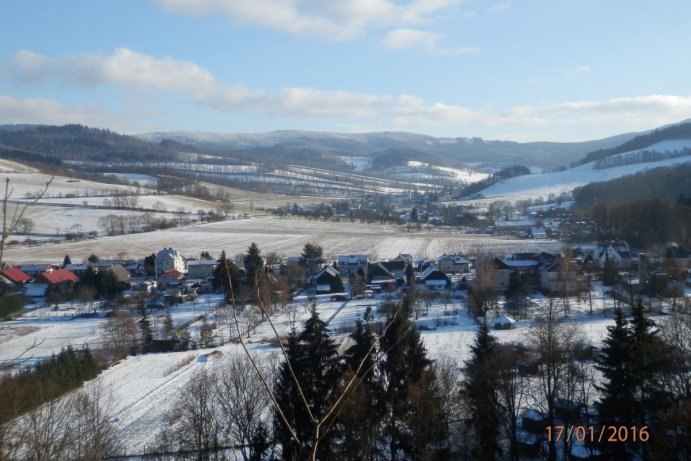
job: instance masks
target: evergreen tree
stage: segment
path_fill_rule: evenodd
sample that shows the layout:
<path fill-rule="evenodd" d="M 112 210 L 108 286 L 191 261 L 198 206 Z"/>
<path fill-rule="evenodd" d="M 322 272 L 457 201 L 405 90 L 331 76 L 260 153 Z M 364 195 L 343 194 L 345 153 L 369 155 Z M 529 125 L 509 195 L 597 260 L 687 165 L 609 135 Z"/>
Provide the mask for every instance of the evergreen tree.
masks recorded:
<path fill-rule="evenodd" d="M 380 428 L 385 412 L 384 388 L 381 376 L 376 367 L 375 355 L 378 349 L 375 344 L 376 339 L 368 324 L 358 320 L 356 327 L 350 337 L 354 343 L 344 352 L 344 357 L 346 369 L 343 382 L 347 382 L 357 373 L 355 386 L 351 388 L 339 417 L 342 438 L 342 442 L 339 446 L 338 459 L 351 460 L 355 461 L 376 459 L 382 452 L 378 439 Z"/>
<path fill-rule="evenodd" d="M 291 433 L 277 413 L 274 418 L 274 431 L 276 439 L 282 447 L 284 460 L 299 460 L 308 459 L 318 440 L 317 459 L 329 459 L 329 454 L 333 452 L 334 430 L 328 431 L 328 423 L 321 427 L 322 434 L 317 434 L 317 424 L 326 414 L 335 400 L 342 368 L 338 359 L 336 346 L 328 335 L 327 327 L 313 308 L 310 318 L 305 323 L 303 331 L 299 335 L 294 332 L 289 336 L 287 348 L 287 357 L 300 388 L 291 375 L 288 363 L 283 363 L 278 374 L 278 378 L 274 389 L 278 404 L 282 410 L 290 426 L 296 433 L 299 443 L 292 437 Z M 300 389 L 307 405 L 303 400 Z"/>
<path fill-rule="evenodd" d="M 145 257 L 144 260 L 144 269 L 148 275 L 158 275 L 154 272 L 156 272 L 156 256 L 153 252 L 151 255 Z"/>
<path fill-rule="evenodd" d="M 648 426 L 650 430 L 650 438 L 656 438 L 656 428 L 660 426 L 657 421 L 658 413 L 670 403 L 670 399 L 666 397 L 664 385 L 664 374 L 671 371 L 674 367 L 671 351 L 658 335 L 654 322 L 645 316 L 642 301 L 639 299 L 632 308 L 631 331 L 631 361 L 632 381 L 631 386 L 636 400 L 634 425 L 639 427 Z M 647 444 L 639 444 L 634 446 L 639 452 L 642 459 L 649 459 Z"/>
<path fill-rule="evenodd" d="M 418 207 L 413 207 L 412 212 L 411 210 L 410 218 L 411 222 L 415 223 L 419 222 L 419 214 L 417 208 Z"/>
<path fill-rule="evenodd" d="M 149 316 L 148 310 L 144 304 L 140 304 L 138 308 L 141 317 L 138 323 L 140 330 L 142 342 L 142 347 L 145 352 L 149 352 L 153 344 L 154 337 L 153 330 Z"/>
<path fill-rule="evenodd" d="M 72 264 L 71 259 L 68 254 L 66 254 L 63 261 L 62 267 L 65 268 L 67 265 Z"/>
<path fill-rule="evenodd" d="M 385 388 L 384 392 L 386 415 L 383 424 L 383 435 L 391 461 L 400 459 L 400 455 L 412 459 L 442 459 L 444 454 L 434 451 L 445 437 L 445 429 L 438 424 L 437 404 L 438 400 L 435 394 L 434 383 L 430 378 L 430 369 L 431 361 L 427 358 L 425 349 L 418 332 L 410 320 L 411 311 L 410 300 L 406 297 L 399 308 L 391 311 L 388 320 L 390 324 L 380 340 L 385 356 L 380 366 Z"/>
<path fill-rule="evenodd" d="M 331 292 L 334 293 L 340 293 L 344 292 L 344 286 L 342 280 L 340 276 L 337 276 L 331 286 Z"/>
<path fill-rule="evenodd" d="M 600 385 L 595 386 L 602 395 L 596 406 L 598 410 L 599 421 L 601 425 L 624 425 L 629 426 L 634 424 L 636 404 L 633 392 L 633 379 L 631 367 L 632 363 L 635 359 L 632 355 L 632 338 L 628 326 L 628 322 L 624 319 L 622 310 L 618 307 L 615 311 L 615 325 L 607 327 L 608 335 L 603 344 L 602 353 L 596 367 L 602 374 L 603 378 Z M 604 455 L 608 458 L 616 461 L 630 459 L 626 443 L 603 443 L 600 448 Z"/>
<path fill-rule="evenodd" d="M 175 336 L 175 326 L 172 317 L 170 309 L 166 309 L 163 325 L 163 331 L 165 339 L 173 339 Z"/>
<path fill-rule="evenodd" d="M 497 389 L 499 376 L 496 363 L 497 353 L 497 342 L 495 337 L 490 334 L 486 320 L 480 324 L 475 341 L 471 348 L 471 358 L 466 363 L 467 371 L 463 389 L 469 408 L 469 423 L 475 433 L 475 443 L 473 459 L 491 461 L 495 460 L 502 452 L 499 442 L 500 407 Z"/>
<path fill-rule="evenodd" d="M 232 282 L 232 288 L 235 295 L 237 297 L 239 293 L 239 282 L 241 279 L 241 274 L 237 267 L 231 260 L 227 259 L 225 251 L 223 250 L 218 260 L 218 263 L 212 275 L 213 279 L 212 286 L 215 290 L 219 290 L 225 292 L 230 296 L 229 289 L 231 287 L 230 283 Z"/>
<path fill-rule="evenodd" d="M 255 242 L 252 242 L 243 259 L 244 270 L 246 279 L 251 286 L 254 286 L 255 282 L 255 274 L 260 273 L 263 267 L 263 259 L 260 255 L 261 251 Z"/>

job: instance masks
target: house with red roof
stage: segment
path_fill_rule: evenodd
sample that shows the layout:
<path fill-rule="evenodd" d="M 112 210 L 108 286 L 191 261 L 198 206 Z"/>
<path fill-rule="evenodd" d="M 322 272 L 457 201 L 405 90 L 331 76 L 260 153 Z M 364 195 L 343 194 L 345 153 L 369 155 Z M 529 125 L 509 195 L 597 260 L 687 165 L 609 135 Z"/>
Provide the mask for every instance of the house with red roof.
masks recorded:
<path fill-rule="evenodd" d="M 72 290 L 79 278 L 74 273 L 67 269 L 58 269 L 56 270 L 43 272 L 36 278 L 35 282 L 46 284 L 50 287 L 64 293 Z"/>
<path fill-rule="evenodd" d="M 178 270 L 173 268 L 165 271 L 157 278 L 158 289 L 161 290 L 161 289 L 177 287 L 181 285 L 181 281 L 185 276 L 185 274 Z"/>
<path fill-rule="evenodd" d="M 2 276 L 11 282 L 16 286 L 22 286 L 31 281 L 32 277 L 23 271 L 18 268 L 9 268 L 0 272 Z"/>

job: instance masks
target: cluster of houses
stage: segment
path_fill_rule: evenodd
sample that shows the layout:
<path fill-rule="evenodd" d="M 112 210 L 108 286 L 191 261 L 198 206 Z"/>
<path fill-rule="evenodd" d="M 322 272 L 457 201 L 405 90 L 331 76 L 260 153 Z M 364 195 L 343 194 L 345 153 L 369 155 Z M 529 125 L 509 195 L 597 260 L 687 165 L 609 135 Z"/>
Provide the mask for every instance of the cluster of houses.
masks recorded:
<path fill-rule="evenodd" d="M 0 286 L 6 291 L 18 291 L 33 299 L 44 297 L 50 290 L 65 293 L 71 291 L 87 270 L 112 272 L 117 281 L 133 291 L 164 298 L 167 303 L 183 302 L 198 293 L 211 291 L 214 271 L 218 263 L 212 259 L 186 260 L 179 251 L 172 248 L 163 248 L 150 258 L 145 268 L 145 261 L 100 260 L 92 263 L 70 264 L 60 267 L 44 264 L 31 264 L 5 268 L 0 273 Z M 359 284 L 357 294 L 370 295 L 383 292 L 391 292 L 406 284 L 415 284 L 419 289 L 438 293 L 451 289 L 471 289 L 476 280 L 477 272 L 470 269 L 482 264 L 473 258 L 456 254 L 444 254 L 433 259 L 415 259 L 411 254 L 400 254 L 389 260 L 373 260 L 365 254 L 338 255 L 334 260 L 317 267 L 302 267 L 300 256 L 286 257 L 281 264 L 264 268 L 267 273 L 285 274 L 292 265 L 301 275 L 298 289 L 306 286 L 315 293 L 349 296 L 355 294 L 354 280 Z M 587 263 L 601 268 L 610 263 L 619 268 L 629 267 L 633 254 L 625 242 L 610 242 L 583 249 L 572 249 L 570 261 L 565 260 L 562 255 L 550 253 L 518 253 L 506 258 L 495 257 L 481 262 L 491 261 L 493 288 L 502 293 L 509 288 L 512 274 L 520 274 L 531 290 L 540 290 L 547 293 L 575 293 L 586 288 L 582 267 Z M 644 258 L 639 265 L 643 272 L 647 266 Z"/>

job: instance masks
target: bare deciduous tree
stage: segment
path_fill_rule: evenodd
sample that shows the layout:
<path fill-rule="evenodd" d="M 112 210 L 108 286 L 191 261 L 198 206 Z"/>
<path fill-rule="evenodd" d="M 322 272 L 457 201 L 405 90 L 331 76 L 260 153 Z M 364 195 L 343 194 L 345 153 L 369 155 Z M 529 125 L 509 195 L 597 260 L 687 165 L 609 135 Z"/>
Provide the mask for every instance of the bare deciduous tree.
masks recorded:
<path fill-rule="evenodd" d="M 235 356 L 221 366 L 216 383 L 215 396 L 222 414 L 220 418 L 223 432 L 230 444 L 239 447 L 243 460 L 249 461 L 253 454 L 251 447 L 254 438 L 265 424 L 262 416 L 268 403 L 268 397 L 252 367 L 250 360 L 243 356 Z"/>
<path fill-rule="evenodd" d="M 50 461 L 59 459 L 94 460 L 114 455 L 119 450 L 116 429 L 113 423 L 112 399 L 105 393 L 101 384 L 97 382 L 91 385 L 88 390 L 79 391 L 50 401 L 12 421 L 5 436 L 8 442 L 1 447 L 0 459 L 43 461 Z"/>
<path fill-rule="evenodd" d="M 549 297 L 537 318 L 534 326 L 529 333 L 529 346 L 537 360 L 538 368 L 538 376 L 533 389 L 533 401 L 547 416 L 546 424 L 553 427 L 555 423 L 558 399 L 568 397 L 569 393 L 566 389 L 570 376 L 569 372 L 576 344 L 581 341 L 576 324 L 564 322 L 558 302 L 555 298 Z M 553 461 L 557 460 L 557 453 L 556 442 L 554 438 L 550 438 L 548 446 L 548 460 Z"/>
<path fill-rule="evenodd" d="M 14 190 L 10 184 L 10 178 L 5 178 L 5 188 L 4 193 L 1 199 L 2 217 L 2 232 L 0 236 L 0 267 L 3 261 L 5 244 L 12 233 L 16 232 L 19 225 L 23 218 L 28 208 L 34 205 L 44 197 L 54 177 L 51 177 L 41 189 L 37 193 L 32 194 L 32 198 L 28 201 L 20 202 L 13 205 L 10 203 Z"/>

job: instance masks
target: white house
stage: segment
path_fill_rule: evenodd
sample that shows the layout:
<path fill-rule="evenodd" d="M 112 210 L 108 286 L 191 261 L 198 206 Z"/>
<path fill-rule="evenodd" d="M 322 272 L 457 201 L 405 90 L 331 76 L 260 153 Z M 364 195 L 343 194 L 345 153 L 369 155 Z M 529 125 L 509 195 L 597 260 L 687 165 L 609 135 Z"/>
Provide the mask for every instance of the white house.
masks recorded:
<path fill-rule="evenodd" d="M 186 264 L 185 260 L 179 252 L 171 247 L 161 250 L 157 253 L 155 262 L 156 264 L 156 269 L 159 274 L 167 271 L 173 269 L 183 273 L 186 272 Z"/>
<path fill-rule="evenodd" d="M 339 274 L 344 277 L 348 277 L 357 273 L 360 268 L 363 272 L 367 276 L 368 255 L 341 255 L 337 257 L 337 266 Z"/>

